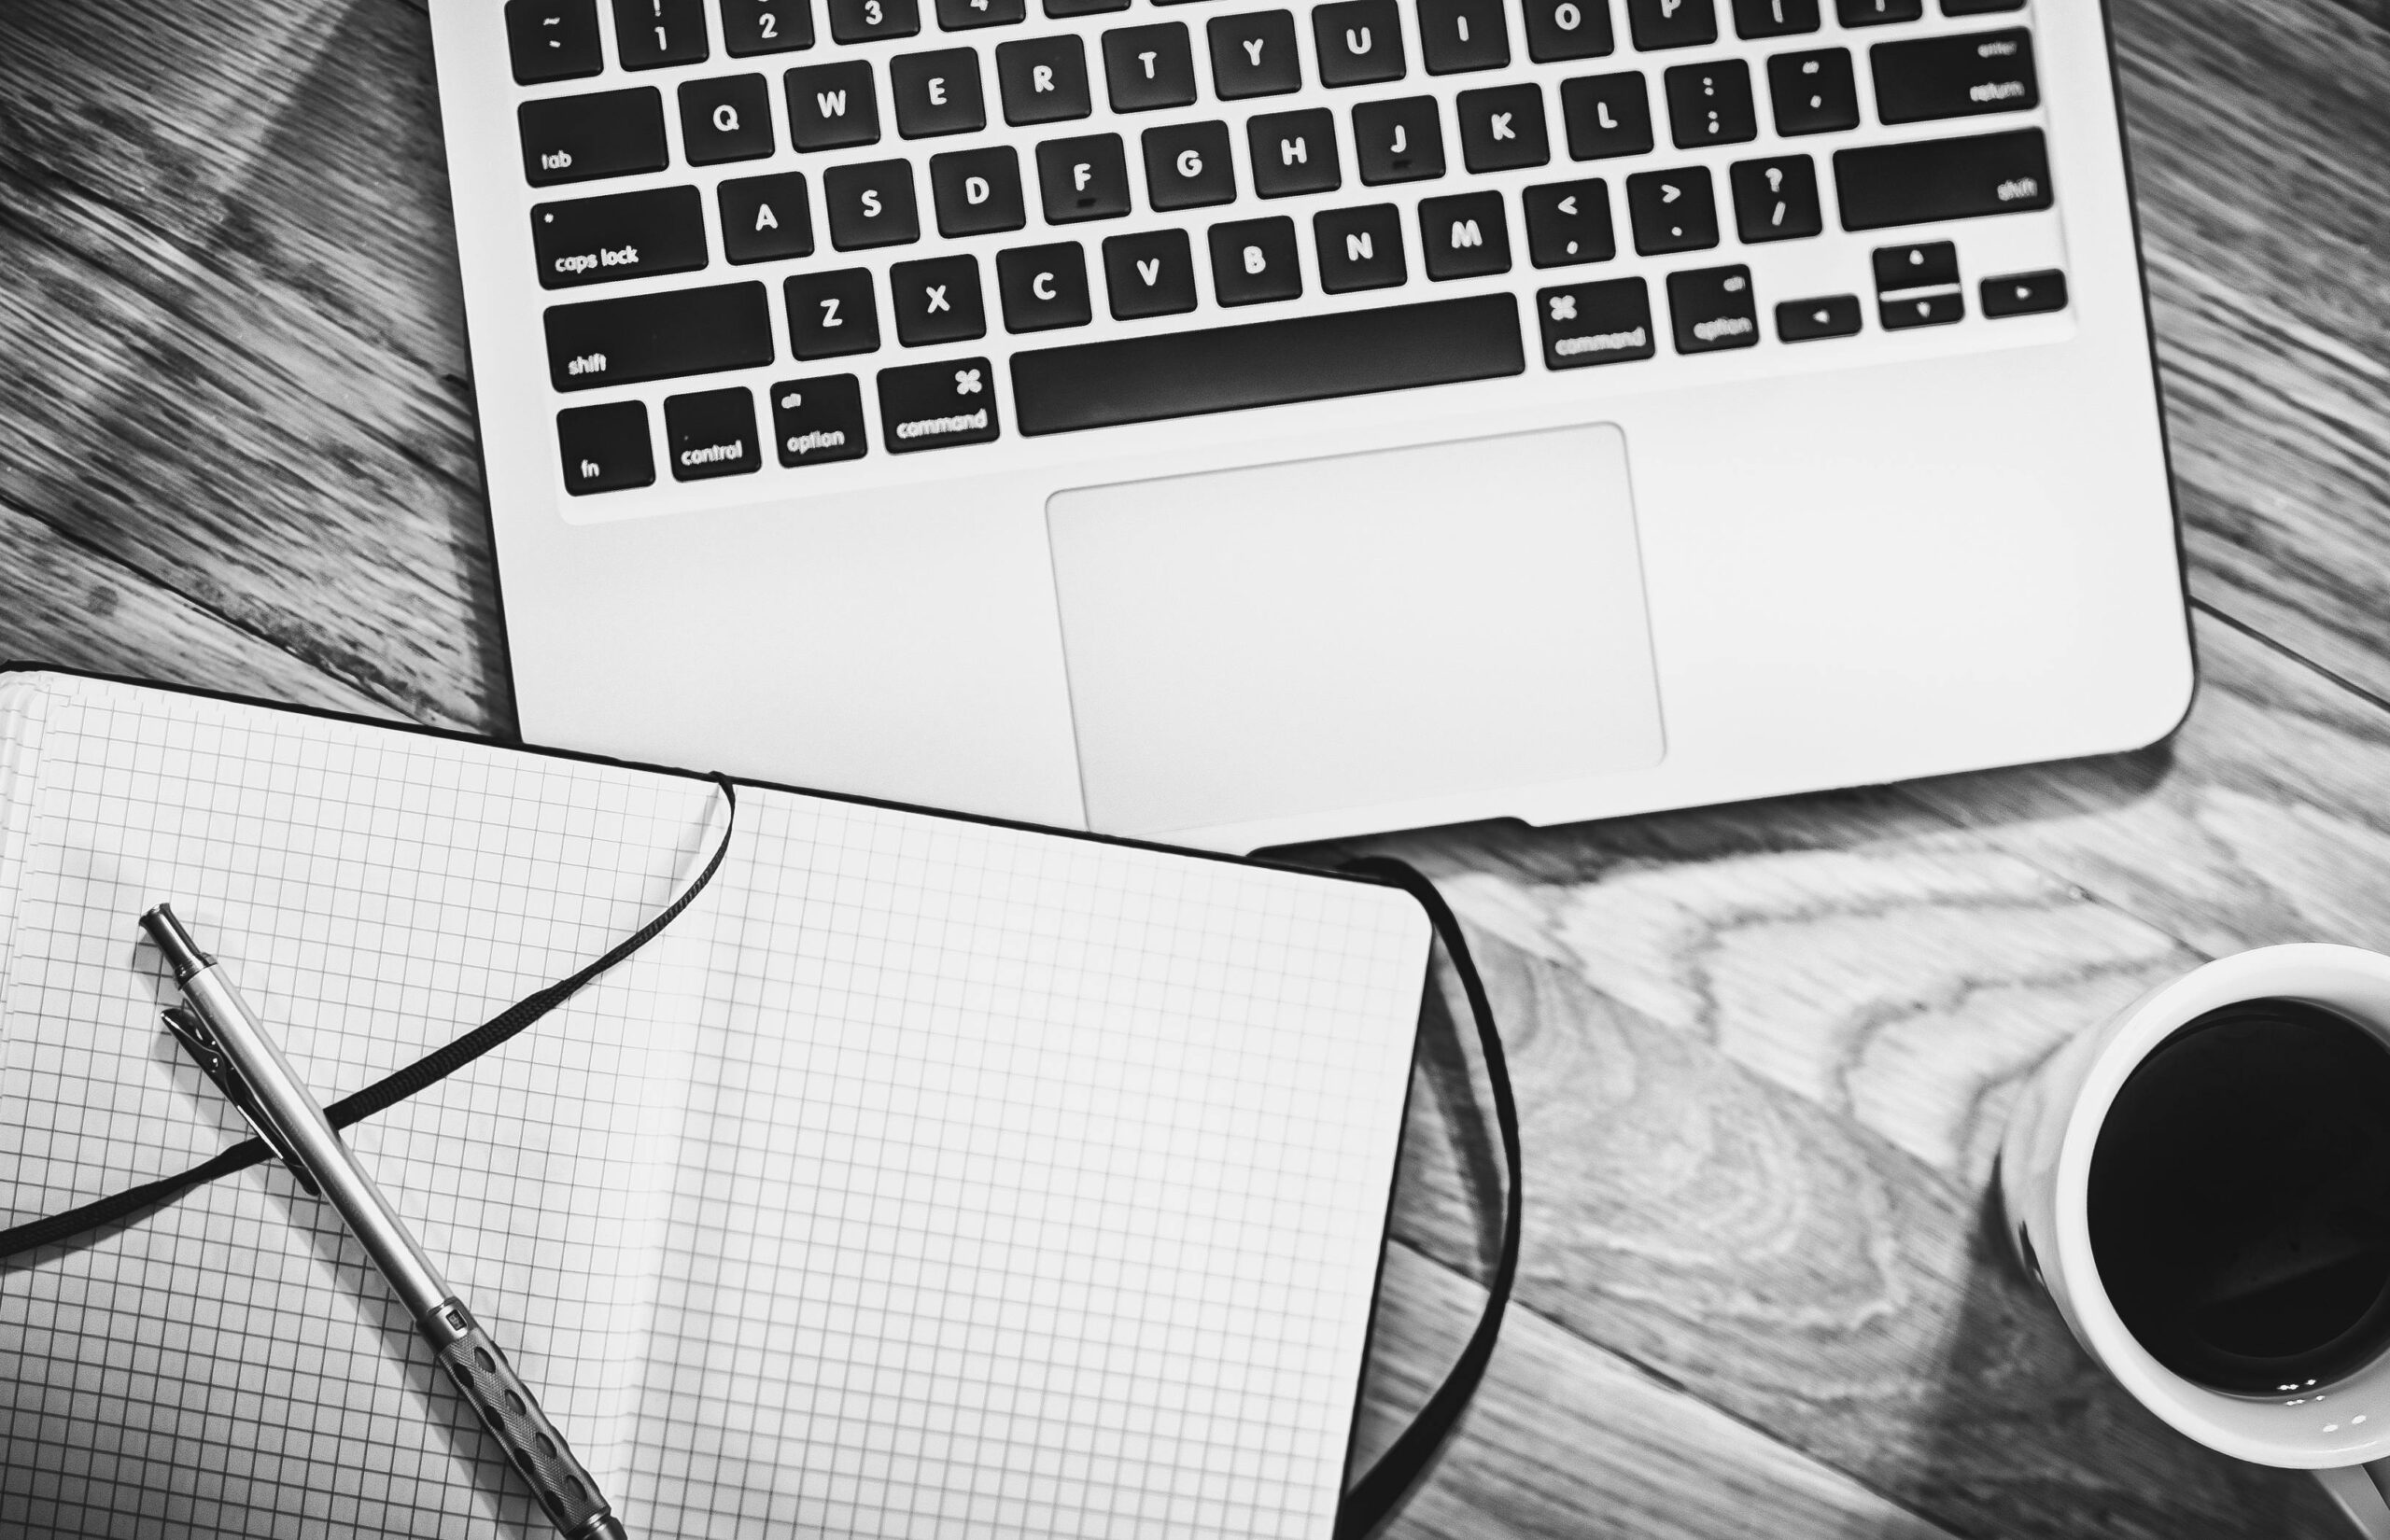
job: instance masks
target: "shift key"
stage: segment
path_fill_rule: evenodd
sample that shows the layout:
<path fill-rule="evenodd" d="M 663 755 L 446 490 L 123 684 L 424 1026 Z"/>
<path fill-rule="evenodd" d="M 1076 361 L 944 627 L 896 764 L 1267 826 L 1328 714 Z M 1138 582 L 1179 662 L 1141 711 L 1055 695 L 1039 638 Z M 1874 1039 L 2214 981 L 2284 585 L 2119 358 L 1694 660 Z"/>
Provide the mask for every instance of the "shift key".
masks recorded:
<path fill-rule="evenodd" d="M 2045 137 L 2038 128 L 2005 133 L 1839 150 L 1833 157 L 1842 224 L 1846 230 L 1859 231 L 2049 208 L 2053 199 Z"/>
<path fill-rule="evenodd" d="M 765 285 L 748 282 L 555 306 L 545 312 L 544 322 L 553 385 L 560 393 L 770 364 L 775 355 Z"/>

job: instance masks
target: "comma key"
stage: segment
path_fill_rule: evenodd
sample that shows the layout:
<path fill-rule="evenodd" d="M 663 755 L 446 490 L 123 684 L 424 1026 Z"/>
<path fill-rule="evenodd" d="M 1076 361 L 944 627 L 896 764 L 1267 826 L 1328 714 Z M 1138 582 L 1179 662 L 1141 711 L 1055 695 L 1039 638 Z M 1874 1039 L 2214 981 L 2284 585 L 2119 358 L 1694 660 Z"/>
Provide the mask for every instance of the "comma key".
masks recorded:
<path fill-rule="evenodd" d="M 991 441 L 1000 437 L 999 415 L 994 398 L 994 371 L 986 357 L 965 357 L 935 363 L 882 370 L 878 377 L 884 446 L 892 453 L 905 453 L 960 444 Z"/>

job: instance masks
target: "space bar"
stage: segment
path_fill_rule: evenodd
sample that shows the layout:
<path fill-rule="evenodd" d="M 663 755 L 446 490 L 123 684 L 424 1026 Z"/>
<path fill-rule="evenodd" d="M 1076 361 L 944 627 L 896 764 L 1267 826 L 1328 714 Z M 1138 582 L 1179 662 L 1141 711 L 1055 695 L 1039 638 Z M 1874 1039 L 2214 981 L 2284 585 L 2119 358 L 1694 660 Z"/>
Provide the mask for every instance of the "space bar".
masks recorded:
<path fill-rule="evenodd" d="M 1508 293 L 1115 340 L 1017 353 L 1010 361 L 1015 410 L 1021 433 L 1037 435 L 1517 374 L 1525 368 L 1515 302 Z"/>

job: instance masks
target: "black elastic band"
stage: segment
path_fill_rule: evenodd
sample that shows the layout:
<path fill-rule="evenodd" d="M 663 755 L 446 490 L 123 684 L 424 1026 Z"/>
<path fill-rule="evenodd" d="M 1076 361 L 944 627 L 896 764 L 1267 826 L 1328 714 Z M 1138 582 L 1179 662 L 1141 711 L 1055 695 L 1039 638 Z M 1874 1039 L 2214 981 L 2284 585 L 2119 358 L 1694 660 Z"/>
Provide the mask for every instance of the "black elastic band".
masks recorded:
<path fill-rule="evenodd" d="M 1487 997 L 1455 917 L 1429 880 L 1410 864 L 1389 857 L 1369 856 L 1345 862 L 1343 870 L 1385 880 L 1410 892 L 1425 908 L 1460 981 L 1477 1028 L 1505 1156 L 1507 1182 L 1501 1243 L 1486 1302 L 1476 1327 L 1443 1380 L 1411 1422 L 1343 1497 L 1335 1529 L 1336 1540 L 1361 1540 L 1385 1519 L 1428 1466 L 1468 1405 L 1489 1363 L 1515 1279 L 1522 1225 L 1522 1160 L 1517 1112 L 1501 1042 Z"/>
<path fill-rule="evenodd" d="M 325 1109 L 334 1127 L 342 1129 L 407 1099 L 470 1064 L 544 1016 L 595 978 L 639 950 L 680 916 L 710 883 L 727 853 L 736 821 L 736 790 L 727 777 L 714 776 L 730 812 L 712 857 L 690 886 L 671 903 L 636 931 L 578 972 L 521 1000 L 479 1027 Z M 198 1185 L 268 1160 L 273 1153 L 263 1141 L 251 1137 L 197 1166 L 56 1214 L 0 1231 L 0 1261 L 145 1214 Z"/>

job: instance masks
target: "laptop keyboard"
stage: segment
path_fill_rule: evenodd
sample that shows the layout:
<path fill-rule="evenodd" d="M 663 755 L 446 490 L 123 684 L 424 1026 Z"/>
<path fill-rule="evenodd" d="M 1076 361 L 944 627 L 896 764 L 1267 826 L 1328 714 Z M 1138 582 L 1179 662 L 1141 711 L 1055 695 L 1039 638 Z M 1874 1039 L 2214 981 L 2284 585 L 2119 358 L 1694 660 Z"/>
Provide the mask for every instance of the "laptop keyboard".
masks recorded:
<path fill-rule="evenodd" d="M 2054 206 L 2032 33 L 2020 1 L 1837 0 L 1349 0 L 1262 8 L 1208 0 L 513 0 L 506 6 L 525 186 L 565 491 L 579 495 L 728 477 L 1310 400 L 1756 348 L 1832 348 L 1865 332 L 1989 325 L 2067 307 L 2062 269 L 1993 270 L 2019 248 L 1933 228 Z"/>

